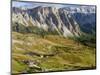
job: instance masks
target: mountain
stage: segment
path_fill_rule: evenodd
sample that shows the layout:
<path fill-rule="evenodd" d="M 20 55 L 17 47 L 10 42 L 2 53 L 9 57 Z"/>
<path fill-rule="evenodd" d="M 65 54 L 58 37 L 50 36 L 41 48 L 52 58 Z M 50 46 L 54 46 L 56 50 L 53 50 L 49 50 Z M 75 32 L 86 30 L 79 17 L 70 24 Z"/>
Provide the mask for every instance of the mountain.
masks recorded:
<path fill-rule="evenodd" d="M 94 30 L 96 33 L 96 13 L 86 13 L 88 14 L 82 13 L 76 13 L 72 14 L 73 17 L 77 22 L 80 26 L 81 30 L 86 33 L 92 33 Z"/>
<path fill-rule="evenodd" d="M 95 30 L 96 28 L 96 13 L 94 12 L 94 8 L 86 7 L 87 8 L 83 7 L 63 7 L 59 8 L 52 6 L 46 7 L 48 6 L 40 6 L 32 8 L 26 8 L 24 5 L 24 7 L 17 8 L 19 7 L 12 7 L 12 52 L 12 74 L 25 74 L 41 72 L 63 71 L 67 71 L 91 69 L 95 69 L 96 67 L 96 42 Z M 19 2 L 18 6 L 20 4 Z M 30 2 L 29 5 L 31 5 Z"/>
<path fill-rule="evenodd" d="M 95 13 L 93 8 L 89 9 L 91 8 L 85 8 L 85 6 L 82 10 L 82 8 L 77 8 L 71 7 L 63 8 L 49 7 L 45 7 L 39 6 L 34 8 L 28 9 L 24 9 L 13 7 L 12 12 L 12 20 L 13 24 L 12 27 L 13 31 L 21 32 L 19 31 L 31 32 L 31 30 L 33 31 L 36 27 L 40 29 L 43 29 L 43 31 L 48 32 L 55 32 L 59 34 L 61 36 L 67 37 L 68 36 L 80 36 L 83 32 L 88 33 L 92 32 L 92 31 L 95 26 Z"/>
<path fill-rule="evenodd" d="M 92 33 L 92 30 L 96 31 L 96 11 L 95 7 L 87 6 L 82 6 L 78 7 L 74 7 L 64 8 L 65 9 L 68 11 L 69 11 L 69 12 L 72 16 L 77 22 L 79 24 L 82 31 L 88 33 Z"/>
<path fill-rule="evenodd" d="M 66 7 L 62 8 L 70 12 L 71 13 L 81 13 L 88 14 L 95 13 L 96 10 L 95 7 L 89 6 L 80 6 L 76 7 Z"/>

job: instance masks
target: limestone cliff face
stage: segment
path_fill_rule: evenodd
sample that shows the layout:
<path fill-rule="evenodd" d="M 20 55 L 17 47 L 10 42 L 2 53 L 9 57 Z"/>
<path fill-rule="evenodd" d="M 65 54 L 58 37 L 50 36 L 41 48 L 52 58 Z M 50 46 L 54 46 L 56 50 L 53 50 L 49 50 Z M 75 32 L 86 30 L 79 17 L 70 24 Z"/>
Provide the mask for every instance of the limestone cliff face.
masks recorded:
<path fill-rule="evenodd" d="M 81 35 L 81 32 L 79 22 L 78 23 L 75 15 L 72 15 L 76 13 L 74 12 L 75 13 L 70 13 L 70 11 L 68 11 L 68 10 L 64 8 L 48 7 L 42 7 L 40 6 L 35 8 L 23 10 L 19 8 L 13 8 L 12 13 L 12 21 L 13 23 L 17 23 L 22 25 L 26 27 L 31 26 L 36 26 L 36 27 L 44 29 L 44 30 L 49 32 L 50 31 L 57 31 L 59 35 L 67 37 L 68 36 L 77 36 Z"/>

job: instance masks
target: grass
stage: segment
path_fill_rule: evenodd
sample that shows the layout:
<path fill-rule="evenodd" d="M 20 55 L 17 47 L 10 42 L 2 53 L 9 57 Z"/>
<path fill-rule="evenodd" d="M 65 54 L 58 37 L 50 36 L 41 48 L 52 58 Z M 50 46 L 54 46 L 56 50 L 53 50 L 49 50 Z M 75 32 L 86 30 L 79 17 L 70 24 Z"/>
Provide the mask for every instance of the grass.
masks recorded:
<path fill-rule="evenodd" d="M 93 69 L 96 65 L 95 60 L 96 62 L 95 55 L 95 49 L 97 48 L 93 47 L 84 45 L 81 43 L 76 43 L 78 42 L 72 39 L 61 37 L 57 35 L 46 35 L 43 37 L 42 37 L 38 35 L 29 33 L 25 34 L 14 32 L 12 32 L 12 36 L 13 40 L 12 45 L 12 73 L 17 73 L 25 71 L 28 73 L 31 72 L 40 72 L 51 71 L 66 70 L 70 70 L 85 69 L 83 68 L 89 69 L 87 68 Z M 22 60 L 28 60 L 37 61 L 37 65 L 42 68 L 41 69 L 41 70 L 36 69 L 34 70 L 30 68 L 29 67 L 28 65 L 22 62 Z M 41 57 L 41 55 L 46 55 L 45 57 Z M 50 53 L 51 55 L 51 56 L 49 55 Z"/>
<path fill-rule="evenodd" d="M 13 69 L 12 73 L 20 73 L 25 70 L 26 70 L 27 66 L 27 65 L 24 64 L 15 60 L 12 60 L 12 65 L 15 65 L 13 66 L 12 67 L 12 71 Z"/>

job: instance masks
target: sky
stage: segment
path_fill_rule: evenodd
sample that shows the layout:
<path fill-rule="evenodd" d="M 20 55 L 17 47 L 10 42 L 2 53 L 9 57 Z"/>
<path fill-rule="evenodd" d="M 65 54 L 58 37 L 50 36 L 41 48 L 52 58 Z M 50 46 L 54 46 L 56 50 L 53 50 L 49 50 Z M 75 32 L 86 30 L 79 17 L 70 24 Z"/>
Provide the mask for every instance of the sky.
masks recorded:
<path fill-rule="evenodd" d="M 50 7 L 48 6 L 60 8 L 65 7 L 78 7 L 83 5 L 78 5 L 66 4 L 56 4 L 52 3 L 54 4 L 49 3 L 45 3 L 33 2 L 26 2 L 16 1 L 12 1 L 12 7 L 22 7 L 33 8 L 39 6 L 44 6 L 44 7 L 46 6 Z M 84 4 L 83 6 L 85 6 Z M 92 7 L 94 7 L 93 5 Z"/>
<path fill-rule="evenodd" d="M 49 6 L 61 8 L 61 7 L 65 7 L 65 5 L 61 4 L 54 4 L 42 3 L 30 2 L 19 2 L 13 1 L 12 6 L 15 7 L 24 7 L 22 6 L 32 8 L 39 6 L 48 6 L 49 8 Z"/>

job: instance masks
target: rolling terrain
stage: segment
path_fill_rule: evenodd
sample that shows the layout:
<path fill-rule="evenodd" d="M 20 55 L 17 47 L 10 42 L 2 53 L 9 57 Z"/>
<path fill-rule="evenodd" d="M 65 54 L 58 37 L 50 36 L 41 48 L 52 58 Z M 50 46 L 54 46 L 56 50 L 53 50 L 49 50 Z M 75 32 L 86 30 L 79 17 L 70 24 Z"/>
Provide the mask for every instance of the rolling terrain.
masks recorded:
<path fill-rule="evenodd" d="M 95 48 L 90 48 L 92 47 L 85 46 L 82 44 L 78 43 L 75 41 L 69 38 L 64 38 L 57 35 L 48 35 L 44 37 L 38 36 L 40 35 L 32 34 L 22 34 L 17 32 L 13 32 L 12 35 L 13 35 L 12 46 L 12 67 L 13 73 L 25 73 L 42 72 L 54 71 L 65 70 L 72 70 L 89 69 L 94 69 L 96 64 L 95 61 L 96 61 L 95 56 Z M 31 64 L 32 63 L 34 64 Z M 30 66 L 31 65 L 33 66 Z"/>
<path fill-rule="evenodd" d="M 89 7 L 90 6 L 84 7 L 86 6 L 82 7 L 73 8 L 69 7 L 65 8 L 47 7 L 38 6 L 38 7 L 28 9 L 24 9 L 16 7 L 12 7 L 12 72 L 13 74 L 18 73 L 26 73 L 45 72 L 58 71 L 62 71 L 67 70 L 65 71 L 74 70 L 96 69 L 96 26 L 95 16 L 96 18 L 95 8 Z"/>

